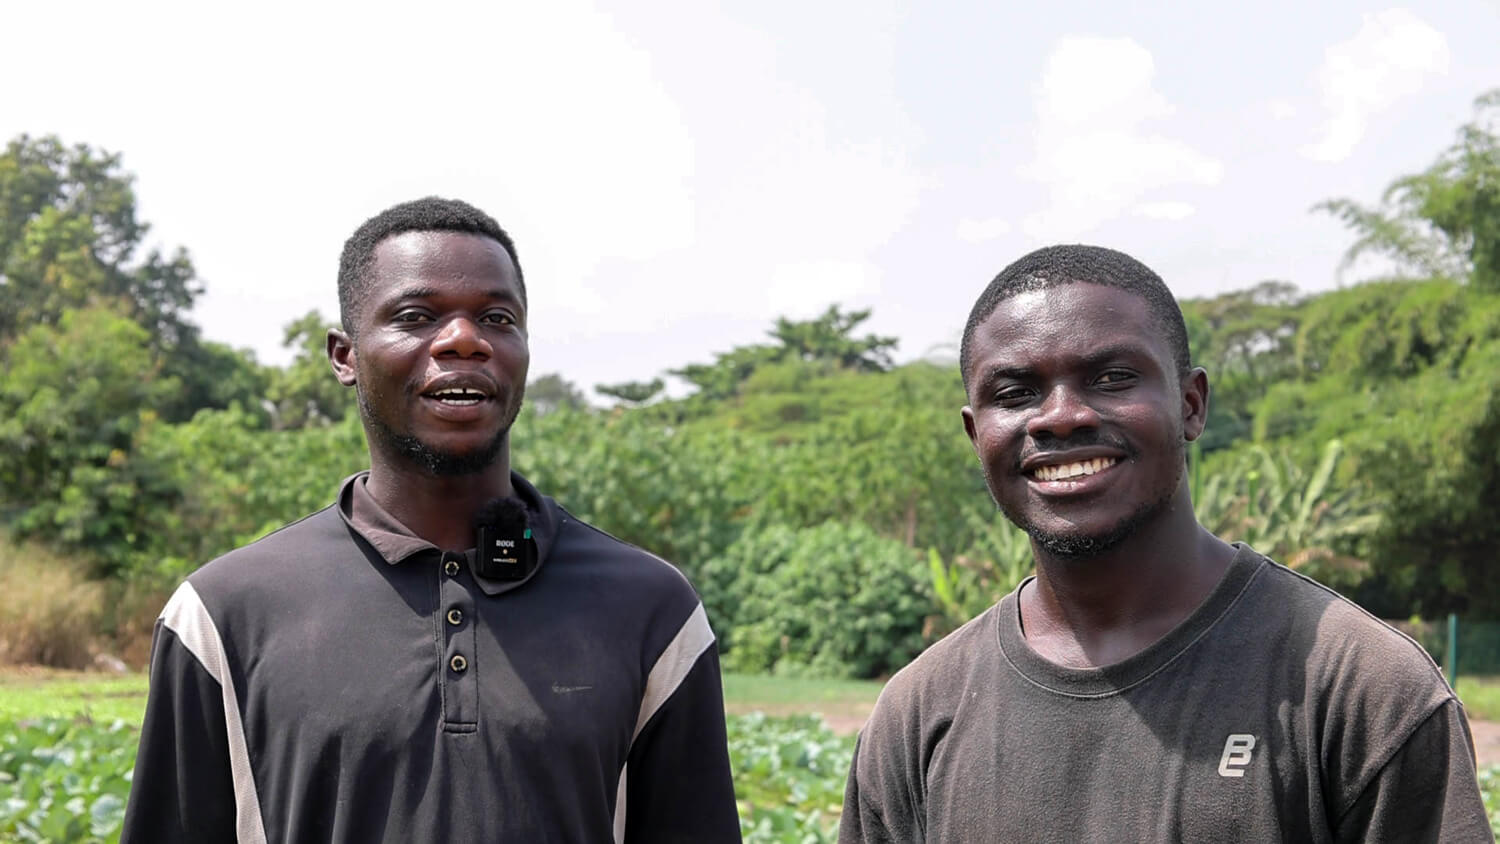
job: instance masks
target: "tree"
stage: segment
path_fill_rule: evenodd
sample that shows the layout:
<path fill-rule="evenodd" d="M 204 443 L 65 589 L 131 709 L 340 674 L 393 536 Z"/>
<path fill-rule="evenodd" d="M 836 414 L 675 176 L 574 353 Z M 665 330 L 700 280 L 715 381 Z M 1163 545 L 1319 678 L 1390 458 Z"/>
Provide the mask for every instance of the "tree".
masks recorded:
<path fill-rule="evenodd" d="M 154 350 L 174 347 L 196 332 L 184 317 L 201 288 L 187 253 L 179 248 L 169 257 L 154 249 L 136 258 L 150 227 L 137 219 L 132 176 L 122 171 L 119 156 L 82 145 L 67 147 L 56 137 L 33 138 L 23 135 L 9 142 L 0 160 L 0 347 L 34 325 L 57 325 L 66 309 L 107 302 L 147 329 Z"/>
<path fill-rule="evenodd" d="M 783 353 L 804 361 L 829 361 L 848 369 L 859 371 L 886 371 L 892 367 L 891 353 L 899 343 L 898 338 L 869 334 L 860 339 L 852 336 L 853 330 L 870 317 L 872 310 L 844 312 L 836 305 L 831 305 L 821 316 L 805 321 L 794 321 L 780 317 L 769 334 L 780 343 Z"/>
<path fill-rule="evenodd" d="M 1366 254 L 1381 255 L 1395 261 L 1398 270 L 1419 276 L 1469 280 L 1484 290 L 1500 290 L 1500 88 L 1476 99 L 1474 121 L 1460 128 L 1458 139 L 1426 170 L 1397 179 L 1384 193 L 1379 207 L 1371 208 L 1341 197 L 1318 204 L 1315 209 L 1335 215 L 1358 235 L 1343 259 L 1344 269 Z"/>
<path fill-rule="evenodd" d="M 1205 451 L 1215 451 L 1249 435 L 1255 404 L 1270 385 L 1295 375 L 1293 350 L 1301 313 L 1301 297 L 1296 287 L 1285 281 L 1267 280 L 1243 290 L 1229 292 L 1208 300 L 1189 300 L 1181 303 L 1195 364 L 1207 367 L 1212 388 L 1209 424 L 1200 443 Z"/>
<path fill-rule="evenodd" d="M 649 382 L 632 381 L 613 384 L 601 384 L 595 385 L 595 391 L 601 394 L 618 400 L 632 406 L 642 405 L 649 401 L 663 390 L 665 385 L 662 379 L 656 378 Z"/>
<path fill-rule="evenodd" d="M 130 459 L 136 433 L 156 416 L 151 409 L 178 389 L 175 381 L 156 376 L 146 329 L 102 306 L 79 310 L 64 310 L 57 325 L 37 324 L 17 338 L 7 351 L 5 377 L 0 383 L 0 504 L 12 513 L 12 526 L 19 536 L 36 535 L 99 558 L 116 558 L 136 542 L 140 528 L 132 513 L 148 506 L 151 468 Z"/>
<path fill-rule="evenodd" d="M 545 415 L 559 409 L 582 410 L 587 407 L 585 396 L 573 383 L 567 380 L 560 373 L 552 373 L 533 378 L 527 387 L 526 398 L 528 406 L 539 415 Z"/>
<path fill-rule="evenodd" d="M 272 428 L 282 430 L 328 425 L 342 420 L 354 407 L 354 392 L 342 386 L 333 376 L 327 356 L 326 345 L 327 331 L 337 325 L 326 320 L 316 311 L 310 311 L 287 325 L 283 333 L 283 347 L 297 349 L 297 355 L 286 368 L 276 372 L 270 380 L 265 396 L 272 408 Z"/>
<path fill-rule="evenodd" d="M 709 400 L 725 399 L 738 395 L 744 383 L 762 367 L 789 361 L 830 364 L 838 368 L 861 372 L 884 372 L 893 366 L 891 354 L 899 342 L 897 338 L 870 334 L 860 338 L 852 336 L 853 331 L 870 316 L 871 310 L 844 312 L 836 305 L 832 305 L 823 314 L 810 320 L 798 321 L 780 317 L 768 333 L 778 343 L 745 345 L 717 355 L 713 363 L 688 365 L 668 372 L 686 380 L 698 388 L 698 397 Z"/>

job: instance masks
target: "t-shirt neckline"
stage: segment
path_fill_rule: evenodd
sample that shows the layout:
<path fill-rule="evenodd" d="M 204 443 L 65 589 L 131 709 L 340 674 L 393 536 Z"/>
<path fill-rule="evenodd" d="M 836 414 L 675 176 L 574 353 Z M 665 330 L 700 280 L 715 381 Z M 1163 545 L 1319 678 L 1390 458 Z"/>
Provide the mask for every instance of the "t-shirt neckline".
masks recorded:
<path fill-rule="evenodd" d="M 1080 669 L 1060 665 L 1041 656 L 1026 642 L 1021 625 L 1018 595 L 1035 578 L 1029 578 L 1001 600 L 996 615 L 1001 656 L 1015 670 L 1032 683 L 1059 694 L 1077 697 L 1103 697 L 1120 693 L 1145 681 L 1168 666 L 1204 636 L 1235 604 L 1267 560 L 1244 543 L 1235 543 L 1236 553 L 1220 581 L 1197 609 L 1168 633 L 1138 653 L 1120 662 L 1098 668 Z"/>

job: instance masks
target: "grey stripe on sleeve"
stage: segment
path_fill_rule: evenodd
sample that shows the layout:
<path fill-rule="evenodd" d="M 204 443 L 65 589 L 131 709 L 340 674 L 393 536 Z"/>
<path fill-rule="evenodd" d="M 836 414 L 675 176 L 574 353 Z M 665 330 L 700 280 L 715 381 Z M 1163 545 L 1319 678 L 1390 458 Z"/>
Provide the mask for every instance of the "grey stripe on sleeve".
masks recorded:
<path fill-rule="evenodd" d="M 648 677 L 639 715 L 632 736 L 632 745 L 645 726 L 675 692 L 690 672 L 698 659 L 714 643 L 714 635 L 708 623 L 704 608 L 700 602 L 673 639 L 658 658 Z M 621 766 L 614 818 L 614 837 L 617 844 L 624 844 L 626 829 L 627 766 Z"/>
<path fill-rule="evenodd" d="M 204 668 L 221 686 L 231 774 L 235 792 L 237 841 L 241 844 L 265 844 L 266 838 L 233 679 L 228 670 L 221 637 L 201 598 L 189 582 L 184 582 L 174 593 L 161 614 L 161 621 L 198 660 Z"/>

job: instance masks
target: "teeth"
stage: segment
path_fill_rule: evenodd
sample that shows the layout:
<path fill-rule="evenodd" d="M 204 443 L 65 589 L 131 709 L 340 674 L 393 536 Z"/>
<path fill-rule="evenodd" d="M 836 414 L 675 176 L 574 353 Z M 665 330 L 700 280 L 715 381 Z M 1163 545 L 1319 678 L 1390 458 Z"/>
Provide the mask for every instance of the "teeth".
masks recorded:
<path fill-rule="evenodd" d="M 461 406 L 470 406 L 478 403 L 486 397 L 482 392 L 467 388 L 445 388 L 429 394 L 446 404 Z"/>
<path fill-rule="evenodd" d="M 1051 465 L 1038 467 L 1034 472 L 1037 479 L 1043 481 L 1052 481 L 1063 480 L 1075 477 L 1092 475 L 1118 462 L 1116 458 L 1095 458 L 1095 459 L 1059 465 Z"/>

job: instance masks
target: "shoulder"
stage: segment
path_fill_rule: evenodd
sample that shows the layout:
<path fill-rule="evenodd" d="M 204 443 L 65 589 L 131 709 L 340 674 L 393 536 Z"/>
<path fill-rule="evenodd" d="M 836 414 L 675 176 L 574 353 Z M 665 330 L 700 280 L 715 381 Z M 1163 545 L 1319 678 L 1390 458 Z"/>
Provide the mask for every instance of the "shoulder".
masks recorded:
<path fill-rule="evenodd" d="M 202 566 L 188 577 L 187 581 L 210 608 L 232 599 L 239 602 L 265 588 L 278 585 L 295 588 L 298 579 L 306 574 L 309 562 L 326 560 L 340 551 L 355 552 L 357 547 L 353 535 L 333 504 L 299 520 L 284 526 L 251 543 L 228 552 Z"/>
<path fill-rule="evenodd" d="M 1004 603 L 991 607 L 930 647 L 891 677 L 880 694 L 866 728 L 871 733 L 909 733 L 911 738 L 934 729 L 940 729 L 949 721 L 960 700 L 974 683 L 976 673 L 988 666 L 993 666 L 998 657 L 997 623 Z"/>
<path fill-rule="evenodd" d="M 1452 695 L 1447 682 L 1429 654 L 1418 643 L 1330 588 L 1268 559 L 1260 574 L 1260 593 L 1254 600 L 1262 609 L 1279 608 L 1271 627 L 1278 636 L 1307 654 L 1305 664 L 1310 676 L 1332 686 L 1365 686 L 1394 694 L 1427 693 L 1431 710 Z"/>
<path fill-rule="evenodd" d="M 1310 734 L 1331 790 L 1347 806 L 1437 710 L 1459 702 L 1436 664 L 1420 645 L 1334 591 L 1280 565 L 1268 562 L 1259 572 L 1238 626 L 1247 641 L 1254 637 L 1275 665 L 1288 693 L 1299 693 L 1316 729 Z"/>
<path fill-rule="evenodd" d="M 652 552 L 620 539 L 558 507 L 560 517 L 557 537 L 545 565 L 586 569 L 589 576 L 609 581 L 636 594 L 643 592 L 664 598 L 698 601 L 697 594 L 685 575 L 674 565 Z"/>

